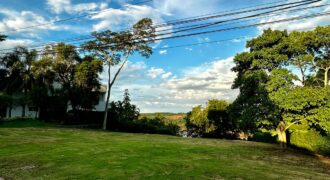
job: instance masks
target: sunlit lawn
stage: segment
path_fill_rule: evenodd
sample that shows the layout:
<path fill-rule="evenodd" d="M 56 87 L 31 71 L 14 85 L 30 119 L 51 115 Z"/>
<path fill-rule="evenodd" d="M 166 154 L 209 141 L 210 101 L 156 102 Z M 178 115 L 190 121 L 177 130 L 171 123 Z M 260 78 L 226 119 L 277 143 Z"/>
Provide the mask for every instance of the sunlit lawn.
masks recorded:
<path fill-rule="evenodd" d="M 232 179 L 240 178 L 245 179 L 278 179 L 282 178 L 289 179 L 330 179 L 330 166 L 323 163 L 316 157 L 292 150 L 287 151 L 283 153 L 279 150 L 277 145 L 251 142 L 209 139 L 197 139 L 183 138 L 171 136 L 136 134 L 108 132 L 50 127 L 46 127 L 41 124 L 27 123 L 27 126 L 37 125 L 39 127 L 25 127 L 21 125 L 18 129 L 13 125 L 0 125 L 0 162 L 0 177 L 7 179 L 124 179 Z"/>

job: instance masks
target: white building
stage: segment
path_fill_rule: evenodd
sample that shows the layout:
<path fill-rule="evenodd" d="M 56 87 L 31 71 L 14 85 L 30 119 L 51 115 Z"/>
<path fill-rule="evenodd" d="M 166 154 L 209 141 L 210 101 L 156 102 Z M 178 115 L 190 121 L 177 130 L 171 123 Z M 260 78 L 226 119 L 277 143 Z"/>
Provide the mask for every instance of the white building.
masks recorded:
<path fill-rule="evenodd" d="M 100 92 L 99 101 L 97 105 L 96 104 L 93 111 L 104 112 L 106 101 L 106 97 L 107 87 L 103 85 L 102 85 L 99 90 Z M 23 108 L 22 106 L 13 106 L 10 114 L 10 109 L 11 108 L 7 107 L 6 112 L 6 117 L 8 118 L 11 113 L 11 115 L 12 119 L 14 117 L 21 117 Z M 38 113 L 38 108 L 30 105 L 26 105 L 25 108 L 25 117 L 38 117 L 39 111 Z M 73 109 L 70 104 L 71 103 L 68 103 L 67 108 L 67 112 Z"/>

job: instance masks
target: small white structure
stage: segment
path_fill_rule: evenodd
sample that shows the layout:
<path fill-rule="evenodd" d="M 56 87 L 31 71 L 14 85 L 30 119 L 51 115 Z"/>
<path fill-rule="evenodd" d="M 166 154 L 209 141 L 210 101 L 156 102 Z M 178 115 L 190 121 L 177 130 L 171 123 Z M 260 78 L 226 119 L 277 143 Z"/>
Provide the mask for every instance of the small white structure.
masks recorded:
<path fill-rule="evenodd" d="M 105 85 L 101 85 L 100 89 L 98 90 L 100 91 L 99 100 L 98 104 L 94 106 L 94 111 L 100 112 L 104 112 L 106 102 L 105 100 L 105 96 L 107 91 L 107 87 Z M 21 117 L 22 115 L 23 107 L 21 106 L 13 106 L 10 113 L 10 109 L 8 106 L 6 112 L 6 116 L 8 119 L 10 114 L 11 114 L 11 117 Z M 38 117 L 39 111 L 38 113 L 38 108 L 33 106 L 27 105 L 25 107 L 25 117 Z M 67 112 L 73 109 L 69 103 L 67 107 Z"/>

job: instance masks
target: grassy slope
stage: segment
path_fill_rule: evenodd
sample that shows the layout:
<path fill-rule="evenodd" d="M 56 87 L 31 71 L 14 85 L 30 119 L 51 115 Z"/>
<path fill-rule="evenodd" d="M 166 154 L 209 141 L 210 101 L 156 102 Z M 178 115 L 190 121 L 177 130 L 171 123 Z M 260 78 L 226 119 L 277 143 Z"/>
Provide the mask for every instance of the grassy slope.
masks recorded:
<path fill-rule="evenodd" d="M 330 178 L 330 167 L 322 163 L 315 157 L 299 153 L 292 150 L 282 153 L 276 145 L 252 142 L 203 139 L 187 139 L 171 136 L 118 133 L 72 129 L 40 127 L 36 128 L 31 127 L 21 128 L 0 128 L 0 177 L 20 179 L 106 179 L 110 177 L 119 179 L 126 178 L 138 179 L 142 178 L 149 179 L 202 179 L 240 178 L 247 179 L 259 179 L 263 178 L 272 179 L 282 178 L 289 179 L 299 179 L 304 178 L 323 179 Z"/>

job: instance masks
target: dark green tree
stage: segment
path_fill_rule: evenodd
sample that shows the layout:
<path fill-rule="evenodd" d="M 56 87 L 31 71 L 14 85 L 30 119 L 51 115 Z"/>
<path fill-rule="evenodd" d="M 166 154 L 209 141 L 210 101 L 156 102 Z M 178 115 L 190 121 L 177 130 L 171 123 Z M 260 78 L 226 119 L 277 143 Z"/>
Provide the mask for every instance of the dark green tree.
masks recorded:
<path fill-rule="evenodd" d="M 227 132 L 228 131 L 232 129 L 233 129 L 232 124 L 229 119 L 228 109 L 229 105 L 228 101 L 222 100 L 213 99 L 208 101 L 208 104 L 206 108 L 207 112 L 207 117 L 209 121 L 209 123 L 214 125 L 215 127 L 215 133 L 216 135 L 225 136 Z"/>
<path fill-rule="evenodd" d="M 48 86 L 50 85 L 49 83 L 55 82 L 60 84 L 62 89 L 68 95 L 63 95 L 68 98 L 71 105 L 73 113 L 77 116 L 77 111 L 81 109 L 86 110 L 92 110 L 99 100 L 99 96 L 100 82 L 99 73 L 102 72 L 102 62 L 89 56 L 81 58 L 76 50 L 76 46 L 60 43 L 51 47 L 46 47 L 43 59 L 38 63 L 36 64 L 35 75 L 43 82 Z M 38 67 L 43 67 L 43 70 L 38 69 Z"/>
<path fill-rule="evenodd" d="M 264 31 L 262 35 L 247 42 L 247 48 L 249 48 L 249 52 L 244 52 L 235 56 L 234 61 L 236 65 L 232 70 L 237 73 L 237 77 L 234 82 L 232 88 L 241 90 L 236 100 L 232 104 L 230 112 L 231 119 L 234 119 L 240 130 L 247 132 L 254 132 L 261 128 L 264 129 L 271 129 L 277 121 L 277 117 L 279 116 L 277 107 L 269 98 L 266 88 L 266 84 L 269 78 L 268 75 L 273 69 L 279 68 L 287 64 L 289 59 L 288 55 L 284 53 L 285 42 L 289 34 L 285 31 L 271 30 L 269 29 Z"/>
<path fill-rule="evenodd" d="M 9 95 L 11 96 L 15 93 L 16 98 L 19 97 L 18 103 L 22 106 L 22 117 L 26 116 L 25 115 L 25 109 L 27 102 L 27 96 L 29 92 L 32 88 L 33 81 L 33 77 L 32 68 L 33 62 L 35 62 L 37 58 L 37 52 L 34 50 L 29 51 L 26 47 L 16 47 L 13 51 L 8 53 L 2 57 L 1 64 L 2 69 L 1 72 L 3 80 L 1 81 L 0 88 Z M 9 115 L 10 117 L 12 104 L 11 103 L 10 107 Z"/>
<path fill-rule="evenodd" d="M 139 110 L 135 105 L 131 103 L 130 95 L 129 94 L 128 89 L 126 89 L 124 93 L 124 96 L 122 101 L 112 102 L 110 103 L 109 114 L 111 114 L 112 118 L 113 118 L 111 122 L 108 124 L 109 128 L 115 129 L 118 128 L 125 131 L 126 127 L 124 126 L 129 126 L 127 127 L 134 126 L 134 121 L 138 121 L 139 114 Z"/>

